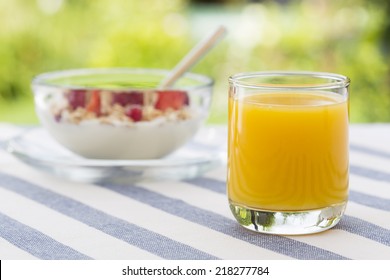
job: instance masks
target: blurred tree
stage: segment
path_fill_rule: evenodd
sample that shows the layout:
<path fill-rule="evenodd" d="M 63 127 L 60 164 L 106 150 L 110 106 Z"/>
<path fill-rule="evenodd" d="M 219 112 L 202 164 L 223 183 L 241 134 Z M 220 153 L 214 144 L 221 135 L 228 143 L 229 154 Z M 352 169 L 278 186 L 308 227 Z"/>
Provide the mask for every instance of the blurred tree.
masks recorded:
<path fill-rule="evenodd" d="M 352 78 L 351 121 L 390 121 L 389 51 L 390 45 L 390 0 L 348 0 L 342 1 L 308 0 L 275 1 L 267 0 L 217 0 L 213 1 L 191 0 L 116 0 L 114 6 L 111 0 L 34 0 L 0 1 L 0 121 L 35 122 L 29 81 L 38 73 L 67 68 L 96 67 L 143 67 L 172 68 L 190 48 L 216 24 L 225 24 L 229 29 L 229 35 L 218 48 L 207 56 L 192 70 L 212 76 L 216 81 L 215 100 L 213 106 L 212 121 L 226 121 L 226 78 L 236 72 L 282 69 L 322 70 L 346 74 Z"/>
<path fill-rule="evenodd" d="M 389 56 L 390 54 L 390 1 L 386 0 L 375 0 L 371 1 L 371 3 L 377 6 L 381 9 L 383 14 L 382 17 L 383 22 L 381 24 L 380 41 L 380 45 L 381 43 L 383 53 L 387 56 Z"/>

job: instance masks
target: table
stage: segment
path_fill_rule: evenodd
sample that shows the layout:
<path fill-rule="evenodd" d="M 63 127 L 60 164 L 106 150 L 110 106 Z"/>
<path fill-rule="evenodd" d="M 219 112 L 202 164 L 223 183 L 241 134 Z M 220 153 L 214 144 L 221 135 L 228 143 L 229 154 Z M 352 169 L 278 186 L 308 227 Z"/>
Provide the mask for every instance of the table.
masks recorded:
<path fill-rule="evenodd" d="M 192 260 L 223 259 L 228 260 L 249 259 L 283 260 L 290 259 L 325 259 L 338 260 L 349 259 L 362 260 L 379 259 L 390 260 L 390 124 L 352 124 L 350 131 L 350 195 L 345 217 L 332 229 L 318 234 L 298 236 L 278 236 L 253 233 L 239 226 L 233 218 L 228 207 L 225 191 L 226 166 L 221 166 L 194 179 L 179 181 L 139 182 L 130 186 L 91 184 L 68 181 L 45 173 L 23 163 L 5 151 L 0 151 L 0 259 L 59 259 L 146 260 L 161 259 Z M 12 124 L 0 123 L 0 140 L 4 141 L 19 132 L 24 128 Z"/>

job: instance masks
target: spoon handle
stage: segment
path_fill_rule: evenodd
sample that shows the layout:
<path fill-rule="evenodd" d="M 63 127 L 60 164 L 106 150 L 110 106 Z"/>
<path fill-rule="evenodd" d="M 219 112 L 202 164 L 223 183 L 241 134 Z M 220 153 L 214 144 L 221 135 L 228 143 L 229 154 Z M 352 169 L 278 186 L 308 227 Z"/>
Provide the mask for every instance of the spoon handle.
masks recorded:
<path fill-rule="evenodd" d="M 172 86 L 176 81 L 179 78 L 189 69 L 203 57 L 208 51 L 212 49 L 216 44 L 226 33 L 226 27 L 220 26 L 217 30 L 193 47 L 190 51 L 172 70 L 165 78 L 160 84 L 159 88 L 168 88 Z"/>

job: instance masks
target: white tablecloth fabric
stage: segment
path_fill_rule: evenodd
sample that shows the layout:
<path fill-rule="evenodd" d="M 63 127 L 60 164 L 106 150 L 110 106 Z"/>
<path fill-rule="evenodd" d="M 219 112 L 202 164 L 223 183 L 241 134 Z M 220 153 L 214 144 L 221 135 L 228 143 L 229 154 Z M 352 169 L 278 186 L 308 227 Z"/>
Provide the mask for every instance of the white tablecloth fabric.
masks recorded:
<path fill-rule="evenodd" d="M 279 259 L 362 259 L 390 259 L 390 124 L 368 124 L 364 125 L 351 125 L 350 150 L 350 196 L 346 214 L 337 226 L 330 230 L 318 234 L 299 236 L 279 236 L 259 234 L 248 231 L 238 225 L 230 213 L 225 192 L 226 165 L 215 169 L 198 178 L 184 181 L 139 182 L 131 186 L 87 184 L 67 181 L 45 173 L 23 163 L 5 151 L 0 150 L 0 259 L 138 259 Z M 0 142 L 22 131 L 21 127 L 3 123 L 0 127 Z M 221 132 L 221 142 L 226 139 Z"/>

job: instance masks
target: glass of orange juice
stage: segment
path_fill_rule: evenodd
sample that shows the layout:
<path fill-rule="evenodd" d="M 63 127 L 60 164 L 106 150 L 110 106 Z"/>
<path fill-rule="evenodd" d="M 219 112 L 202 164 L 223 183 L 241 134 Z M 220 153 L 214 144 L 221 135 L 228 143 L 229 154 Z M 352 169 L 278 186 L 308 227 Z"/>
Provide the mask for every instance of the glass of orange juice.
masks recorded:
<path fill-rule="evenodd" d="M 258 72 L 237 74 L 229 77 L 229 99 L 228 146 L 228 166 L 227 189 L 230 208 L 237 221 L 243 226 L 254 231 L 273 234 L 307 234 L 323 231 L 336 225 L 343 215 L 348 197 L 349 165 L 348 133 L 349 119 L 349 78 L 338 74 L 315 72 L 296 72 Z"/>

